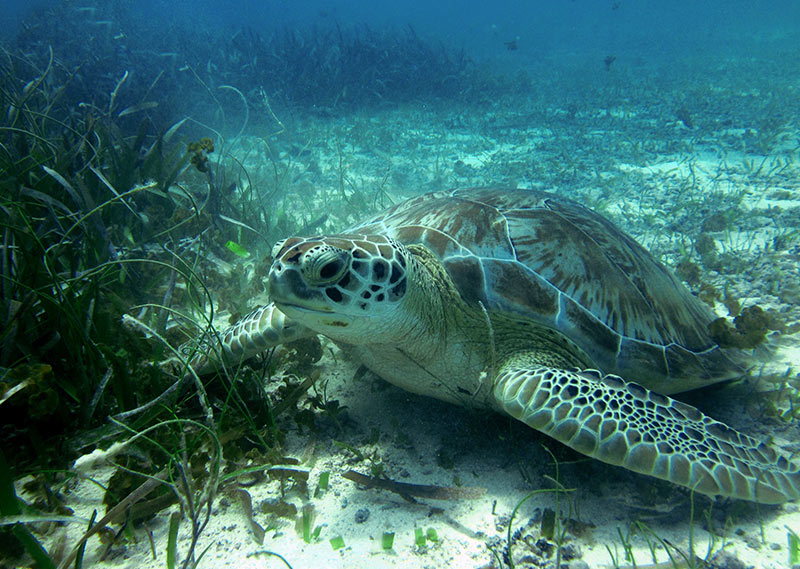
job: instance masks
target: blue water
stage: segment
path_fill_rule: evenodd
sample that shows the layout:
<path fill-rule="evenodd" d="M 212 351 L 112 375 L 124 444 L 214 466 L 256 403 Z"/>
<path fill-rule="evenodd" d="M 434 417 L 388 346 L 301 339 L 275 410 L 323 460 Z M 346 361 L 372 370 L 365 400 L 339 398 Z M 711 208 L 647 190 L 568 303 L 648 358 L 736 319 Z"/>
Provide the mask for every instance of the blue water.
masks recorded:
<path fill-rule="evenodd" d="M 186 115 L 204 120 L 222 110 L 229 116 L 213 124 L 227 137 L 238 133 L 232 123 L 244 124 L 241 101 L 229 90 L 221 93 L 217 87 L 227 84 L 240 90 L 253 109 L 263 102 L 262 92 L 281 108 L 328 113 L 396 104 L 438 102 L 447 105 L 459 98 L 482 104 L 497 99 L 498 94 L 514 91 L 552 103 L 567 97 L 586 96 L 587 89 L 610 79 L 603 71 L 620 71 L 619 87 L 631 101 L 640 96 L 632 89 L 649 81 L 669 81 L 656 87 L 671 91 L 671 102 L 694 86 L 703 88 L 721 78 L 744 89 L 755 87 L 771 89 L 774 78 L 786 86 L 800 66 L 800 3 L 790 0 L 760 2 L 627 0 L 526 2 L 510 0 L 466 3 L 453 0 L 390 2 L 258 2 L 254 0 L 175 2 L 72 1 L 68 2 L 7 0 L 0 14 L 0 41 L 29 55 L 32 69 L 14 69 L 23 85 L 46 66 L 50 47 L 61 73 L 78 70 L 63 102 L 72 106 L 90 101 L 102 108 L 125 71 L 129 74 L 117 100 L 117 112 L 158 97 L 158 107 L 148 114 L 157 129 L 164 129 Z M 254 122 L 264 115 L 263 109 L 253 115 Z"/>
<path fill-rule="evenodd" d="M 367 24 L 375 28 L 414 26 L 417 31 L 448 44 L 466 48 L 471 54 L 488 57 L 504 55 L 505 42 L 518 38 L 518 59 L 534 58 L 560 52 L 628 52 L 657 59 L 668 59 L 677 55 L 696 52 L 726 55 L 733 53 L 770 57 L 769 47 L 795 48 L 800 44 L 800 3 L 793 0 L 734 1 L 718 0 L 698 2 L 689 0 L 578 0 L 465 2 L 456 0 L 386 2 L 362 1 L 306 1 L 302 2 L 238 0 L 223 3 L 207 0 L 173 2 L 152 0 L 136 2 L 104 2 L 99 5 L 117 6 L 122 18 L 141 18 L 155 27 L 176 25 L 187 30 L 207 29 L 230 33 L 244 25 L 263 32 L 278 28 L 335 22 Z M 5 0 L 0 16 L 0 34 L 12 37 L 21 21 L 37 11 L 61 4 L 50 0 Z M 90 2 L 63 2 L 67 6 L 82 7 Z"/>

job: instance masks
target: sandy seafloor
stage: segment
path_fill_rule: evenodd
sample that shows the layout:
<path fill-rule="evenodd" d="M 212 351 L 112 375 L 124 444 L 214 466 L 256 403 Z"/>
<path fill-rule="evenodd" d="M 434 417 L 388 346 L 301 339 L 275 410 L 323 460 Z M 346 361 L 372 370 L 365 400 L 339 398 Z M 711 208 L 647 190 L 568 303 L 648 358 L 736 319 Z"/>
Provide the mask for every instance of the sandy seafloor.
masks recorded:
<path fill-rule="evenodd" d="M 583 458 L 550 439 L 497 414 L 461 408 L 406 393 L 370 374 L 356 374 L 358 364 L 327 342 L 318 386 L 327 381 L 326 396 L 346 407 L 337 424 L 322 416 L 314 433 L 285 418 L 279 425 L 288 434 L 283 454 L 302 461 L 294 467 L 309 471 L 309 496 L 289 490 L 285 499 L 298 507 L 313 502 L 319 538 L 305 544 L 290 520 L 280 519 L 257 544 L 238 500 L 221 491 L 196 551 L 207 550 L 199 567 L 272 568 L 480 568 L 501 567 L 487 546 L 504 556 L 510 512 L 530 491 L 553 487 L 554 464 L 544 445 L 559 459 L 559 482 L 573 491 L 560 499 L 560 510 L 571 518 L 562 556 L 562 567 L 592 567 L 643 566 L 654 563 L 647 541 L 639 534 L 630 538 L 634 558 L 625 560 L 623 538 L 638 519 L 676 549 L 688 553 L 691 538 L 696 555 L 723 569 L 788 567 L 787 527 L 800 533 L 799 505 L 763 506 L 734 501 L 718 501 L 707 515 L 710 500 L 696 496 L 693 518 L 689 493 L 672 485 Z M 638 96 L 616 97 L 611 101 L 543 102 L 538 99 L 499 103 L 479 113 L 472 109 L 407 107 L 342 118 L 283 119 L 287 132 L 269 140 L 291 179 L 282 206 L 309 209 L 309 223 L 317 210 L 329 213 L 326 232 L 354 221 L 337 192 L 398 200 L 427 190 L 484 185 L 553 189 L 603 211 L 673 269 L 711 214 L 722 211 L 730 221 L 706 227 L 721 261 L 709 270 L 694 253 L 692 260 L 702 266 L 703 279 L 739 298 L 744 306 L 758 304 L 779 313 L 788 327 L 800 321 L 800 246 L 800 165 L 797 124 L 760 128 L 746 117 L 716 121 L 714 112 L 698 113 L 692 129 L 675 118 L 672 103 L 655 112 L 645 90 Z M 773 353 L 747 381 L 682 397 L 707 413 L 753 436 L 770 438 L 787 453 L 800 451 L 797 422 L 782 421 L 770 411 L 771 394 L 785 378 L 798 379 L 800 335 L 793 333 L 773 336 Z M 83 567 L 146 569 L 166 566 L 167 512 L 150 522 L 156 558 L 146 533 L 138 529 L 126 543 L 113 546 L 103 562 L 96 559 L 103 547 L 96 537 L 89 542 Z M 513 532 L 523 529 L 510 550 L 517 568 L 554 567 L 556 556 L 540 539 L 542 511 L 557 508 L 553 493 L 542 493 L 525 502 L 514 520 Z M 351 469 L 368 474 L 371 460 L 382 464 L 385 475 L 398 482 L 486 488 L 481 498 L 409 502 L 386 490 L 362 488 L 340 475 Z M 226 142 L 221 151 L 242 160 L 254 180 L 272 170 L 264 140 L 254 136 Z M 67 504 L 83 519 L 103 510 L 101 489 L 84 480 L 70 489 Z M 267 479 L 248 488 L 256 511 L 255 520 L 266 528 L 270 522 L 259 506 L 280 496 L 280 482 Z M 436 529 L 438 541 L 415 546 L 414 528 Z M 328 491 L 313 496 L 320 473 L 331 472 Z M 396 532 L 392 550 L 381 549 L 383 532 Z M 730 95 L 734 99 L 761 96 L 755 88 Z M 189 545 L 187 523 L 179 531 L 182 551 Z M 355 447 L 368 459 L 363 461 L 334 441 Z M 83 527 L 69 526 L 68 542 L 79 538 Z M 90 474 L 102 483 L 111 472 L 101 468 Z M 346 545 L 335 552 L 329 540 L 340 535 Z M 661 545 L 656 545 L 657 564 L 669 560 Z M 792 389 L 784 389 L 778 405 L 785 409 Z M 58 531 L 42 538 L 50 544 Z"/>

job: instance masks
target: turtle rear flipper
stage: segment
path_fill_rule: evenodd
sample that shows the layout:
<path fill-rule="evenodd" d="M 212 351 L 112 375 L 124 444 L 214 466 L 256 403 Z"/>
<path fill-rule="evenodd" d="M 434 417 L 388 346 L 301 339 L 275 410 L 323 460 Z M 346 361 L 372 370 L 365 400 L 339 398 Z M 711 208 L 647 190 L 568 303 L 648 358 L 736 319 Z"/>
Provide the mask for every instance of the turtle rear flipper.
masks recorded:
<path fill-rule="evenodd" d="M 273 302 L 254 310 L 234 324 L 221 332 L 208 331 L 198 339 L 190 341 L 179 347 L 180 353 L 189 359 L 189 366 L 200 375 L 212 372 L 225 364 L 237 364 L 257 355 L 268 348 L 316 335 L 314 331 L 292 320 L 277 308 Z"/>
<path fill-rule="evenodd" d="M 708 495 L 730 497 L 770 504 L 782 503 L 800 497 L 800 468 L 763 443 L 706 416 L 695 408 L 612 375 L 603 376 L 598 372 L 526 367 L 524 361 L 509 363 L 501 369 L 494 386 L 494 395 L 502 409 L 514 417 L 584 454 L 611 464 L 669 481 Z"/>

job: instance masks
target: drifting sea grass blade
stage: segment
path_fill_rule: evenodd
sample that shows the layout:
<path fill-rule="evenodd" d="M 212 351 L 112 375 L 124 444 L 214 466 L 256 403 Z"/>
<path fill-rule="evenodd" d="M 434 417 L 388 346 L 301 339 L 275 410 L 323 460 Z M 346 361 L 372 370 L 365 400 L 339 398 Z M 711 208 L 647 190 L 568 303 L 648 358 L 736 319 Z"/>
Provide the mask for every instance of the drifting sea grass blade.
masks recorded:
<path fill-rule="evenodd" d="M 18 392 L 21 391 L 34 383 L 33 379 L 29 378 L 17 384 L 12 387 L 8 388 L 0 397 L 0 406 L 4 403 L 14 395 Z M 0 520 L 0 526 L 2 523 Z"/>
<path fill-rule="evenodd" d="M 305 482 L 309 480 L 310 473 L 309 471 L 302 469 L 291 468 L 283 466 L 273 466 L 267 469 L 267 473 L 272 479 L 293 478 Z"/>
<path fill-rule="evenodd" d="M 157 107 L 159 103 L 154 101 L 148 101 L 146 102 L 142 102 L 128 107 L 118 113 L 118 117 L 122 117 L 139 112 L 146 110 L 152 109 Z"/>
<path fill-rule="evenodd" d="M 113 91 L 111 92 L 110 97 L 109 105 L 107 113 L 110 115 L 112 114 L 115 104 L 116 98 L 121 87 L 127 79 L 129 75 L 128 69 L 126 70 L 121 78 L 117 83 Z"/>
<path fill-rule="evenodd" d="M 245 112 L 245 116 L 242 124 L 238 133 L 235 138 L 239 138 L 244 132 L 248 124 L 249 120 L 249 107 L 246 98 L 240 90 L 230 85 L 222 85 L 217 88 L 220 89 L 226 89 L 231 90 L 238 94 L 241 99 L 244 106 Z"/>
<path fill-rule="evenodd" d="M 26 196 L 44 203 L 52 209 L 58 209 L 69 215 L 74 215 L 73 211 L 61 201 L 43 192 L 31 188 L 23 187 L 20 191 L 21 195 Z"/>
<path fill-rule="evenodd" d="M 72 185 L 69 181 L 56 171 L 44 165 L 42 165 L 43 170 L 60 184 L 67 192 L 70 196 L 81 209 L 87 209 L 92 206 L 86 202 L 83 195 L 80 194 Z"/>
<path fill-rule="evenodd" d="M 229 217 L 222 214 L 218 214 L 218 216 L 221 220 L 225 221 L 234 225 L 248 230 L 261 237 L 266 239 L 266 236 L 257 230 L 243 222 L 237 220 Z"/>
<path fill-rule="evenodd" d="M 177 560 L 177 540 L 180 521 L 180 512 L 173 512 L 170 517 L 169 521 L 168 538 L 166 558 L 167 569 L 175 569 Z"/>
<path fill-rule="evenodd" d="M 171 138 L 180 127 L 187 121 L 188 117 L 185 117 L 176 123 L 165 132 L 162 138 L 164 142 L 169 142 Z"/>
<path fill-rule="evenodd" d="M 256 522 L 253 515 L 252 500 L 248 491 L 242 488 L 238 488 L 234 492 L 239 499 L 249 526 L 255 540 L 259 545 L 263 544 L 265 533 L 265 529 Z"/>
<path fill-rule="evenodd" d="M 83 567 L 82 563 L 84 558 L 86 542 L 84 541 L 79 547 L 76 552 L 75 567 L 79 569 Z M 97 517 L 97 511 L 98 510 L 94 509 L 91 518 L 88 523 L 87 531 L 91 529 L 95 522 Z M 58 560 L 58 564 L 65 559 L 66 555 L 66 551 L 61 551 Z"/>
<path fill-rule="evenodd" d="M 476 487 L 447 487 L 431 485 L 424 485 L 398 482 L 386 479 L 380 479 L 364 475 L 353 470 L 351 470 L 341 475 L 345 478 L 369 488 L 377 488 L 390 491 L 403 496 L 411 496 L 420 498 L 444 500 L 477 499 L 483 496 L 486 492 L 486 488 Z"/>
<path fill-rule="evenodd" d="M 160 80 L 164 75 L 165 71 L 163 68 L 157 75 L 151 83 L 144 95 L 143 99 L 147 99 L 150 95 Z"/>

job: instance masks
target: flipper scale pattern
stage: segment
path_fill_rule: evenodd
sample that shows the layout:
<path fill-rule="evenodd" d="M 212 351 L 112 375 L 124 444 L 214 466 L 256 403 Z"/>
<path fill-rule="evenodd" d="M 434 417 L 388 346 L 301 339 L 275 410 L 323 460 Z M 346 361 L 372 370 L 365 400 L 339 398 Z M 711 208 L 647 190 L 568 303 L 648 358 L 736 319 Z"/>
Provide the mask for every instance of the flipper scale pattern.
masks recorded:
<path fill-rule="evenodd" d="M 531 368 L 511 363 L 501 370 L 494 387 L 494 395 L 507 413 L 580 452 L 605 462 L 676 483 L 707 495 L 731 497 L 767 503 L 780 503 L 800 497 L 800 474 L 797 467 L 765 444 L 703 414 L 693 407 L 610 375 L 598 379 L 595 371 L 588 373 L 546 368 Z"/>

